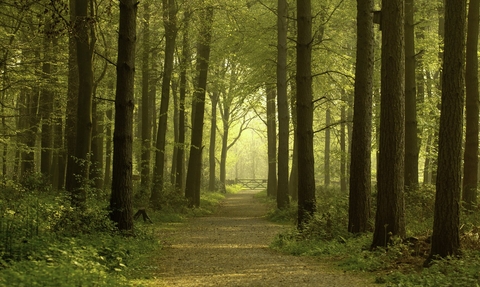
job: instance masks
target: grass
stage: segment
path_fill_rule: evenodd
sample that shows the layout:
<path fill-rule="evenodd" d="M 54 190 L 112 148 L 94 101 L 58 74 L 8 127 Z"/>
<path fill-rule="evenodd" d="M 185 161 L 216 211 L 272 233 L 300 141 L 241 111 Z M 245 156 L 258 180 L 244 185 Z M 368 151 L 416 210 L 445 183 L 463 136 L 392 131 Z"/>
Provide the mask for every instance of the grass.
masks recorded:
<path fill-rule="evenodd" d="M 279 251 L 299 256 L 315 256 L 327 261 L 334 262 L 340 268 L 344 270 L 368 273 L 376 277 L 375 281 L 386 286 L 480 286 L 480 225 L 480 215 L 474 214 L 462 214 L 462 221 L 461 238 L 463 253 L 461 257 L 436 260 L 430 268 L 424 268 L 423 264 L 429 253 L 430 247 L 428 240 L 432 228 L 433 216 L 434 195 L 433 188 L 428 186 L 418 190 L 409 192 L 406 197 L 407 236 L 411 238 L 410 242 L 397 239 L 387 248 L 380 248 L 371 252 L 370 247 L 372 239 L 372 233 L 354 236 L 347 232 L 348 204 L 346 196 L 336 192 L 319 193 L 317 200 L 317 212 L 306 227 L 300 234 L 294 227 L 288 231 L 278 235 L 270 246 Z M 296 216 L 295 207 L 280 211 L 272 209 L 269 218 L 275 221 L 292 222 Z"/>
<path fill-rule="evenodd" d="M 135 222 L 135 232 L 127 236 L 118 233 L 108 218 L 107 207 L 109 202 L 104 195 L 90 191 L 87 209 L 80 218 L 63 195 L 50 190 L 37 179 L 31 179 L 28 185 L 22 185 L 11 182 L 4 184 L 0 192 L 0 286 L 132 286 L 134 281 L 136 286 L 142 286 L 140 279 L 151 278 L 155 273 L 155 268 L 163 243 L 159 241 L 157 234 L 166 228 L 178 228 L 188 217 L 212 214 L 225 195 L 213 192 L 201 192 L 201 208 L 189 209 L 185 207 L 183 197 L 177 194 L 167 194 L 161 210 L 157 212 L 147 211 L 154 224 L 144 222 L 140 219 Z"/>

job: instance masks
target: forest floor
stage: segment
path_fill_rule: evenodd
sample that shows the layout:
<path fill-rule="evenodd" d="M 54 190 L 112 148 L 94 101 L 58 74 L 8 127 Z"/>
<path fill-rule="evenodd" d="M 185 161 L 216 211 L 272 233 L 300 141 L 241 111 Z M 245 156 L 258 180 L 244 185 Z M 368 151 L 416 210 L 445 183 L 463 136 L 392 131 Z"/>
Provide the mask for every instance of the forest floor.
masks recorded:
<path fill-rule="evenodd" d="M 277 234 L 283 230 L 292 227 L 268 222 L 264 217 L 268 210 L 267 206 L 254 197 L 256 191 L 244 190 L 236 194 L 228 194 L 215 214 L 207 217 L 193 218 L 185 224 L 163 228 L 159 236 L 165 247 L 157 254 L 152 254 L 156 266 L 154 268 L 155 278 L 141 283 L 150 286 L 179 286 L 183 287 L 198 286 L 273 286 L 277 287 L 286 286 L 326 286 L 330 287 L 339 286 L 380 286 L 373 283 L 373 278 L 345 272 L 334 268 L 335 261 L 323 262 L 311 257 L 301 257 L 283 254 L 269 248 L 269 245 Z"/>

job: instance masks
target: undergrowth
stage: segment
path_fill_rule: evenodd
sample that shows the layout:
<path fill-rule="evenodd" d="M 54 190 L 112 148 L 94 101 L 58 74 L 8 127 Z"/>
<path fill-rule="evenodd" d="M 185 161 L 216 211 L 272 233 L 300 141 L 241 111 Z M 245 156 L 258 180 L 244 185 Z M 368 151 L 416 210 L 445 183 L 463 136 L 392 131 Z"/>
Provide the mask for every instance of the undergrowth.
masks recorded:
<path fill-rule="evenodd" d="M 136 220 L 134 233 L 127 236 L 118 233 L 108 216 L 108 197 L 104 191 L 88 189 L 87 208 L 81 212 L 71 207 L 68 198 L 64 193 L 51 190 L 41 176 L 36 175 L 28 178 L 21 184 L 5 180 L 0 186 L 0 286 L 132 286 L 131 280 L 145 275 L 148 260 L 155 251 L 163 248 L 156 235 L 160 227 L 165 223 L 182 222 L 188 217 L 205 215 L 213 212 L 223 198 L 223 194 L 211 192 L 202 192 L 201 207 L 193 210 L 186 208 L 184 197 L 179 193 L 167 188 L 162 195 L 162 209 L 155 212 L 147 208 L 148 214 L 154 224 Z M 142 208 L 145 201 L 144 194 L 137 190 L 135 197 L 135 207 Z"/>
<path fill-rule="evenodd" d="M 461 221 L 461 239 L 463 255 L 459 258 L 435 259 L 430 267 L 424 269 L 423 264 L 430 251 L 430 236 L 432 231 L 434 203 L 434 187 L 426 186 L 416 190 L 407 191 L 405 199 L 406 204 L 407 240 L 394 239 L 388 247 L 371 250 L 372 234 L 370 233 L 355 236 L 347 232 L 348 218 L 348 197 L 340 192 L 330 191 L 325 191 L 317 193 L 317 211 L 301 232 L 294 228 L 277 236 L 270 247 L 291 254 L 299 256 L 317 256 L 337 263 L 339 268 L 345 270 L 372 273 L 376 278 L 376 283 L 381 283 L 387 286 L 480 286 L 480 215 L 463 213 Z M 269 217 L 272 221 L 294 222 L 296 217 L 296 201 L 290 208 L 280 211 L 272 207 Z"/>

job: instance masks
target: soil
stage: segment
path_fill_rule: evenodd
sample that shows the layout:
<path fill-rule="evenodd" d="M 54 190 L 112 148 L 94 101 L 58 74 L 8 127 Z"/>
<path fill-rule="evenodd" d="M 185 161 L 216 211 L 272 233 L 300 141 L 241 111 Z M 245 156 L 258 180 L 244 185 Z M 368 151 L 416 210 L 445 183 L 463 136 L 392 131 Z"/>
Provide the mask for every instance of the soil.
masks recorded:
<path fill-rule="evenodd" d="M 359 277 L 352 273 L 346 273 L 332 267 L 336 262 L 321 262 L 317 259 L 309 257 L 299 257 L 280 253 L 268 248 L 277 233 L 288 227 L 267 221 L 264 217 L 267 211 L 267 207 L 253 196 L 258 191 L 244 190 L 237 194 L 229 194 L 215 214 L 211 216 L 191 219 L 186 225 L 162 231 L 161 239 L 165 246 L 161 252 L 156 280 L 153 286 L 180 286 L 185 287 L 196 286 L 289 286 L 326 286 L 330 287 L 339 286 L 379 286 L 374 284 L 372 278 Z"/>

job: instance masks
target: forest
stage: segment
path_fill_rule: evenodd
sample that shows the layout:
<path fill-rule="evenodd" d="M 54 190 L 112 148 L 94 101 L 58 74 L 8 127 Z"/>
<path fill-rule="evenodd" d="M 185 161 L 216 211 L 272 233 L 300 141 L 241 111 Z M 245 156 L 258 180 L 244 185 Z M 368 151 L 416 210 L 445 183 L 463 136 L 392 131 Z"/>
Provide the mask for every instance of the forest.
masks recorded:
<path fill-rule="evenodd" d="M 269 247 L 281 253 L 338 260 L 341 269 L 364 273 L 387 286 L 480 286 L 480 231 L 478 198 L 479 166 L 479 96 L 478 73 L 479 0 L 320 0 L 142 0 L 0 0 L 0 286 L 144 286 L 136 280 L 145 275 L 151 262 L 162 263 L 148 256 L 163 249 L 159 236 L 170 224 L 214 214 L 223 200 L 242 189 L 241 181 L 247 179 L 267 184 L 256 196 L 270 208 L 265 218 L 290 227 L 278 233 Z"/>

